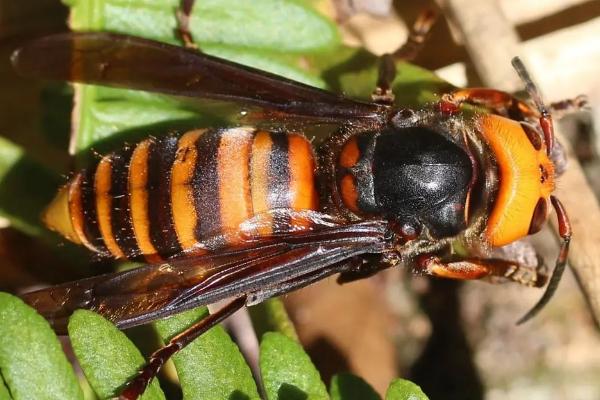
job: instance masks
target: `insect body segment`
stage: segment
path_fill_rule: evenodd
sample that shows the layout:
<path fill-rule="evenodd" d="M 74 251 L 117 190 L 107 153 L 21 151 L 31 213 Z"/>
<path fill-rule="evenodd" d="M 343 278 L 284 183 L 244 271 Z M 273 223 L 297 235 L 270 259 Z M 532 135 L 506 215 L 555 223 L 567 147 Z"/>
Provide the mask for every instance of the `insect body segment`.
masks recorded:
<path fill-rule="evenodd" d="M 499 173 L 499 186 L 495 202 L 487 223 L 486 237 L 490 240 L 492 246 L 502 246 L 536 232 L 541 228 L 540 220 L 546 221 L 549 198 L 554 189 L 554 166 L 547 153 L 546 148 L 537 132 L 526 133 L 524 126 L 518 122 L 494 115 L 487 115 L 481 118 L 481 131 L 495 156 Z"/>
<path fill-rule="evenodd" d="M 456 235 L 465 229 L 467 224 L 466 205 L 473 173 L 473 166 L 465 149 L 452 142 L 445 134 L 425 126 L 414 127 L 390 127 L 382 132 L 362 134 L 352 138 L 344 145 L 339 158 L 342 171 L 339 178 L 340 192 L 345 205 L 352 211 L 360 215 L 376 215 L 393 220 L 404 226 L 418 227 L 425 224 L 433 238 L 449 237 Z"/>
<path fill-rule="evenodd" d="M 62 189 L 45 214 L 45 223 L 72 241 L 82 243 L 95 252 L 120 258 L 144 257 L 150 262 L 155 262 L 190 251 L 200 254 L 206 251 L 206 238 L 220 238 L 210 245 L 217 247 L 239 245 L 243 240 L 239 234 L 240 224 L 256 216 L 263 216 L 258 229 L 260 235 L 268 236 L 292 221 L 274 220 L 269 212 L 277 209 L 314 210 L 319 206 L 315 184 L 315 163 L 311 145 L 302 135 L 293 133 L 258 131 L 252 128 L 239 128 L 189 131 L 180 137 L 170 136 L 159 139 L 148 139 L 136 145 L 103 157 L 97 165 L 79 173 Z"/>

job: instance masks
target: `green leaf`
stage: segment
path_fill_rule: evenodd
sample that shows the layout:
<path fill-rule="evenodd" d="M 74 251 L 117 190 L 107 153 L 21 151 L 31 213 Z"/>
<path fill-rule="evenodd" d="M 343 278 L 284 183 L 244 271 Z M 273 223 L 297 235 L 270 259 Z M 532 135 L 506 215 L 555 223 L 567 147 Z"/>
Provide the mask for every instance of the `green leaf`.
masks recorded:
<path fill-rule="evenodd" d="M 38 236 L 48 232 L 41 225 L 39 217 L 41 212 L 53 197 L 61 183 L 60 177 L 28 158 L 20 147 L 5 139 L 0 136 L 0 215 L 8 219 L 14 227 L 30 235 Z"/>
<path fill-rule="evenodd" d="M 258 338 L 261 338 L 264 333 L 272 331 L 281 333 L 293 340 L 299 342 L 298 336 L 292 321 L 290 319 L 285 308 L 283 301 L 278 298 L 273 298 L 249 308 L 249 312 Z"/>
<path fill-rule="evenodd" d="M 114 147 L 114 142 L 119 143 L 119 148 L 126 141 L 135 141 L 154 133 L 150 126 L 166 123 L 173 121 L 195 119 L 201 122 L 197 113 L 186 110 L 172 99 L 144 92 L 87 85 L 77 85 L 77 98 L 80 103 L 80 108 L 73 111 L 77 114 L 77 148 L 83 151 L 85 155 L 89 155 L 91 147 L 102 152 Z M 109 146 L 105 149 L 97 146 L 110 139 Z M 165 128 L 162 133 L 168 132 Z M 170 124 L 172 130 L 174 124 Z M 133 132 L 136 128 L 139 132 Z"/>
<path fill-rule="evenodd" d="M 3 380 L 1 374 L 0 377 L 0 400 L 13 400 Z"/>
<path fill-rule="evenodd" d="M 93 389 L 90 385 L 87 379 L 82 375 L 80 378 L 79 383 L 82 389 L 84 395 L 84 399 L 87 400 L 98 400 L 98 398 Z"/>
<path fill-rule="evenodd" d="M 185 400 L 219 400 L 226 399 L 233 400 L 260 399 L 251 371 L 237 346 L 221 326 L 216 326 L 196 339 L 173 357 L 173 361 L 177 371 Z M 160 335 L 166 341 L 208 315 L 207 309 L 204 307 L 191 310 L 154 323 Z"/>
<path fill-rule="evenodd" d="M 317 71 L 309 69 L 304 65 L 305 61 L 302 57 L 279 53 L 272 51 L 269 52 L 255 49 L 244 49 L 239 47 L 210 45 L 203 47 L 203 51 L 208 54 L 261 70 L 285 77 L 305 84 L 321 88 L 325 88 L 326 84 L 323 79 L 316 76 Z"/>
<path fill-rule="evenodd" d="M 342 373 L 336 375 L 332 378 L 330 390 L 331 400 L 380 400 L 381 398 L 378 394 L 366 381 L 359 377 L 349 373 Z"/>
<path fill-rule="evenodd" d="M 60 400 L 83 399 L 83 395 L 73 370 L 63 351 L 60 343 L 50 327 L 47 321 L 17 297 L 0 292 L 0 369 L 2 373 L 2 377 L 9 389 L 14 400 L 31 399 L 55 399 Z"/>
<path fill-rule="evenodd" d="M 336 28 L 333 24 L 306 5 L 299 1 L 279 0 L 254 0 L 250 2 L 242 2 L 235 0 L 208 0 L 198 2 L 192 14 L 191 27 L 192 34 L 200 43 L 207 42 L 270 49 L 285 52 L 297 52 L 324 51 L 332 48 L 339 44 L 340 39 Z"/>
<path fill-rule="evenodd" d="M 28 157 L 22 148 L 0 136 L 0 216 L 9 220 L 12 227 L 32 236 L 38 237 L 53 255 L 55 262 L 78 271 L 85 270 L 88 266 L 89 253 L 82 247 L 69 242 L 63 238 L 44 227 L 40 217 L 43 211 L 56 194 L 58 188 L 66 181 L 56 173 L 51 171 L 44 166 Z"/>
<path fill-rule="evenodd" d="M 416 107 L 439 100 L 439 95 L 451 91 L 454 87 L 450 84 L 436 75 L 432 72 L 418 66 L 408 63 L 397 63 L 397 75 L 392 85 L 393 91 L 396 97 L 395 103 L 400 106 L 411 106 Z"/>
<path fill-rule="evenodd" d="M 94 312 L 83 310 L 78 310 L 71 316 L 68 326 L 68 330 L 74 351 L 89 382 L 99 398 L 104 399 L 116 396 L 128 380 L 135 376 L 137 372 L 146 362 L 138 350 L 129 339 L 110 322 Z M 140 399 L 146 400 L 165 399 L 157 381 L 153 380 Z"/>
<path fill-rule="evenodd" d="M 248 1 L 226 0 L 204 0 L 197 1 L 192 11 L 190 29 L 195 41 L 203 46 L 207 44 L 216 44 L 237 46 L 286 52 L 309 52 L 330 50 L 339 44 L 340 39 L 335 25 L 304 2 L 285 0 L 258 0 Z M 181 0 L 71 0 L 67 2 L 72 8 L 71 26 L 74 30 L 96 29 L 129 34 L 172 43 L 180 43 L 174 34 L 176 27 L 176 13 Z"/>
<path fill-rule="evenodd" d="M 407 380 L 401 379 L 395 379 L 390 385 L 386 393 L 385 400 L 428 400 L 428 397 L 424 394 L 419 386 Z"/>
<path fill-rule="evenodd" d="M 266 393 L 269 400 L 314 400 L 329 399 L 326 388 L 320 377 L 319 373 L 308 356 L 297 342 L 280 333 L 268 332 L 263 335 L 260 347 L 260 368 Z"/>
<path fill-rule="evenodd" d="M 322 76 L 331 90 L 352 98 L 362 99 L 368 101 L 377 81 L 379 62 L 379 58 L 373 54 L 363 49 L 352 48 L 340 46 L 335 52 L 326 56 L 322 55 L 315 55 L 309 58 L 310 64 L 318 71 L 322 71 Z M 392 84 L 392 88 L 395 95 L 395 104 L 404 107 L 418 107 L 430 102 L 437 101 L 439 94 L 447 92 L 452 89 L 451 85 L 437 76 L 432 72 L 409 63 L 401 62 L 396 65 L 397 71 L 396 78 Z"/>

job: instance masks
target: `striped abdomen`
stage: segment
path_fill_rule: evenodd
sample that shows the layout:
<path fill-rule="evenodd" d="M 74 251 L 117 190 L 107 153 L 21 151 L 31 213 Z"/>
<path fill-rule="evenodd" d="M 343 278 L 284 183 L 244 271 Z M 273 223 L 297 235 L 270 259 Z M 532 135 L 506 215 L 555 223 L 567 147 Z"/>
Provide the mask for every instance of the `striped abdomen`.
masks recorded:
<path fill-rule="evenodd" d="M 311 145 L 304 136 L 291 133 L 258 131 L 252 128 L 232 128 L 219 130 L 199 130 L 187 132 L 183 136 L 148 139 L 132 147 L 104 156 L 97 165 L 79 173 L 61 190 L 44 215 L 47 225 L 74 242 L 81 243 L 96 252 L 120 258 L 133 258 L 141 255 L 153 262 L 187 251 L 201 251 L 207 238 L 217 238 L 213 246 L 235 246 L 240 237 L 234 235 L 242 222 L 275 209 L 317 209 L 318 197 L 315 185 L 315 163 Z M 276 221 L 279 228 L 286 222 L 267 218 L 267 222 L 260 225 L 259 234 L 269 235 Z"/>

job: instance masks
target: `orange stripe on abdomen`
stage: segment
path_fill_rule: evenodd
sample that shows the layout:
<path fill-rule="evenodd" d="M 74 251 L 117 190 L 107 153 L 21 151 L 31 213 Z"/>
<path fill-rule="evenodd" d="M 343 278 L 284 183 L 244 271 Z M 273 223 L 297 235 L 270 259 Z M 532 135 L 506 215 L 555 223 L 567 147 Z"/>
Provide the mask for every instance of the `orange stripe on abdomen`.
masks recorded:
<path fill-rule="evenodd" d="M 125 255 L 117 243 L 112 229 L 111 216 L 113 204 L 112 203 L 111 191 L 112 169 L 110 156 L 104 156 L 97 167 L 95 175 L 95 189 L 97 216 L 100 232 L 107 248 L 114 257 L 119 258 L 125 258 Z"/>
<path fill-rule="evenodd" d="M 81 186 L 83 179 L 82 173 L 78 173 L 73 180 L 69 183 L 68 190 L 68 194 L 69 212 L 74 232 L 75 232 L 80 242 L 84 244 L 88 248 L 93 251 L 98 251 L 88 239 L 85 233 L 85 226 L 84 213 L 82 201 L 82 195 Z"/>
<path fill-rule="evenodd" d="M 147 164 L 150 146 L 152 141 L 150 139 L 142 142 L 137 145 L 132 155 L 129 170 L 129 182 L 130 200 L 131 216 L 136 239 L 138 246 L 148 262 L 159 262 L 161 259 L 151 241 L 149 229 L 150 225 L 148 217 Z"/>
<path fill-rule="evenodd" d="M 288 139 L 289 147 L 290 201 L 290 207 L 296 210 L 317 209 L 318 205 L 318 195 L 315 186 L 315 166 L 314 157 L 310 143 L 302 136 L 295 134 L 290 134 Z"/>
<path fill-rule="evenodd" d="M 318 195 L 315 186 L 315 165 L 313 152 L 310 144 L 305 137 L 295 134 L 290 134 L 288 140 L 289 162 L 289 170 L 290 180 L 289 187 L 290 207 L 294 210 L 316 210 L 318 206 Z M 299 218 L 293 218 L 290 222 L 294 229 L 308 228 L 311 224 L 310 220 Z"/>
<path fill-rule="evenodd" d="M 198 218 L 194 204 L 192 182 L 194 176 L 196 163 L 198 156 L 196 148 L 196 142 L 206 130 L 195 130 L 186 133 L 179 140 L 177 154 L 172 170 L 171 185 L 171 196 L 173 217 L 175 229 L 180 245 L 184 251 L 192 249 L 198 244 L 195 235 L 195 231 Z"/>
<path fill-rule="evenodd" d="M 253 208 L 250 184 L 250 157 L 252 145 L 253 133 L 253 128 L 234 128 L 223 132 L 219 146 L 218 153 L 219 200 L 221 224 L 222 229 L 224 233 L 237 232 L 241 223 L 253 216 Z M 233 235 L 230 240 L 236 241 L 237 236 Z"/>
<path fill-rule="evenodd" d="M 269 209 L 269 175 L 268 177 L 270 153 L 272 146 L 272 142 L 270 133 L 265 131 L 259 131 L 255 136 L 252 147 L 251 164 L 250 172 L 251 180 L 251 190 L 253 210 L 255 215 L 262 215 L 258 228 L 259 234 L 266 236 L 272 234 L 272 217 L 266 213 Z"/>

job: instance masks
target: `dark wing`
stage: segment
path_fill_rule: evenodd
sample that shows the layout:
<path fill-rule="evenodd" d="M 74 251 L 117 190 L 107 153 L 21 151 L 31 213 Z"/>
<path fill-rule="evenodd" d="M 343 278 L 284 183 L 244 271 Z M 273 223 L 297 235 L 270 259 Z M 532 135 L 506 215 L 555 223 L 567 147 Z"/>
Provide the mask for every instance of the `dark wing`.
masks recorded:
<path fill-rule="evenodd" d="M 48 320 L 58 333 L 65 333 L 69 316 L 77 309 L 89 309 L 99 313 L 121 328 L 125 328 L 150 322 L 196 306 L 209 304 L 233 296 L 247 295 L 249 304 L 301 287 L 341 270 L 345 262 L 354 257 L 369 253 L 382 253 L 386 244 L 385 233 L 387 224 L 382 221 L 370 221 L 320 229 L 306 232 L 278 236 L 276 240 L 248 249 L 213 255 L 182 258 L 160 264 L 153 264 L 127 271 L 93 277 L 24 294 L 22 298 Z"/>
<path fill-rule="evenodd" d="M 44 78 L 127 88 L 191 97 L 230 101 L 241 103 L 283 113 L 287 115 L 305 117 L 326 121 L 340 122 L 355 121 L 364 123 L 368 121 L 383 122 L 388 107 L 372 103 L 360 102 L 272 74 L 188 49 L 136 37 L 116 34 L 115 33 L 66 33 L 43 37 L 28 44 L 14 53 L 12 61 L 16 69 L 24 75 Z"/>

